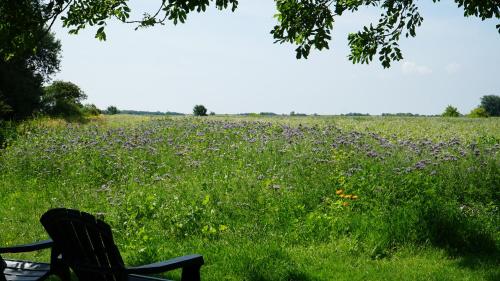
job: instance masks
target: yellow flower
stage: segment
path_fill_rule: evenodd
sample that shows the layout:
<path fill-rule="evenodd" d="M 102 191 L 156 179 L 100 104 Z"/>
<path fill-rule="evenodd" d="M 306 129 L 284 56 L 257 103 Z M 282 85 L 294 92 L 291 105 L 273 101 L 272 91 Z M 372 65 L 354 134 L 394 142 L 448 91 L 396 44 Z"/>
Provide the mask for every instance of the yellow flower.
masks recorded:
<path fill-rule="evenodd" d="M 355 200 L 359 198 L 358 197 L 357 195 L 353 195 L 351 199 Z"/>
<path fill-rule="evenodd" d="M 336 193 L 337 195 L 341 195 L 344 191 L 341 189 L 337 190 Z"/>

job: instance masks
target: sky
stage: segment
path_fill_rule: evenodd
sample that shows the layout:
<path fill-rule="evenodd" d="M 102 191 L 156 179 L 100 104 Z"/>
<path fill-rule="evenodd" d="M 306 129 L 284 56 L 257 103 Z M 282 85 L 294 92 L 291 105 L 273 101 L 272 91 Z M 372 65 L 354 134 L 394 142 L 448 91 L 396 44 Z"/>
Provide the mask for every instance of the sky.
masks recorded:
<path fill-rule="evenodd" d="M 107 41 L 102 42 L 94 38 L 96 28 L 89 28 L 71 36 L 60 22 L 52 28 L 62 45 L 61 71 L 55 76 L 55 80 L 70 81 L 80 86 L 88 96 L 87 103 L 92 103 L 103 109 L 111 105 L 124 109 L 191 113 L 194 105 L 203 104 L 211 111 L 220 114 L 259 112 L 323 114 L 327 115 L 354 112 L 373 114 L 407 112 L 422 114 L 441 114 L 447 105 L 456 106 L 461 113 L 466 114 L 480 103 L 480 96 L 492 94 L 500 95 L 500 36 L 495 27 L 497 21 L 463 17 L 463 10 L 450 0 L 444 0 L 437 4 L 427 1 L 418 3 L 424 21 L 415 38 L 402 39 L 400 43 L 405 60 L 393 63 L 391 69 L 384 69 L 376 59 L 369 65 L 352 64 L 348 59 L 347 35 L 378 19 L 381 9 L 369 8 L 336 18 L 330 50 L 313 51 L 307 60 L 295 59 L 294 45 L 275 44 L 270 31 L 275 24 L 275 11 L 274 0 L 242 0 L 236 12 L 212 10 L 199 14 L 189 14 L 186 24 L 159 26 L 135 31 L 133 25 L 110 23 L 107 28 Z M 132 0 L 130 4 L 134 11 L 152 11 L 158 1 L 140 2 Z"/>

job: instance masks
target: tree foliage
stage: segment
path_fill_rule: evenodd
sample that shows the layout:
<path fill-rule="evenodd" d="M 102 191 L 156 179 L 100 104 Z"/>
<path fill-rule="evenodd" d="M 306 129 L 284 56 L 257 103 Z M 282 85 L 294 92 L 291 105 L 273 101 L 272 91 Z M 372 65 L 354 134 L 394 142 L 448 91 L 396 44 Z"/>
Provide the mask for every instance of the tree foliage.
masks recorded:
<path fill-rule="evenodd" d="M 0 118 L 9 119 L 21 119 L 29 116 L 35 111 L 40 109 L 40 98 L 43 94 L 42 87 L 43 83 L 49 81 L 51 75 L 59 70 L 61 45 L 59 41 L 55 39 L 52 34 L 47 34 L 41 41 L 35 53 L 26 53 L 25 55 L 16 57 L 7 61 L 4 59 L 0 58 L 0 100 L 11 110 L 0 112 Z"/>
<path fill-rule="evenodd" d="M 108 106 L 106 110 L 106 113 L 112 115 L 119 114 L 120 112 L 116 106 Z"/>
<path fill-rule="evenodd" d="M 59 81 L 54 81 L 50 86 L 44 87 L 44 94 L 42 97 L 42 107 L 44 112 L 50 116 L 69 117 L 81 116 L 83 114 L 82 110 L 83 108 L 82 101 L 87 98 L 86 94 L 75 84 L 71 82 Z"/>
<path fill-rule="evenodd" d="M 101 114 L 102 112 L 96 105 L 92 104 L 85 104 L 82 109 L 82 111 L 83 115 L 92 116 L 97 116 Z"/>
<path fill-rule="evenodd" d="M 193 109 L 193 115 L 196 116 L 207 116 L 207 108 L 205 106 L 201 105 L 195 105 Z"/>
<path fill-rule="evenodd" d="M 42 94 L 42 83 L 50 81 L 50 76 L 59 71 L 61 44 L 42 24 L 42 12 L 38 1 L 34 0 L 1 0 L 0 5 L 0 105 L 4 109 L 0 109 L 0 119 L 21 119 L 32 115 L 36 110 L 40 109 L 40 98 Z"/>
<path fill-rule="evenodd" d="M 445 110 L 442 114 L 443 117 L 459 117 L 460 115 L 460 114 L 457 108 L 450 105 L 448 105 Z"/>
<path fill-rule="evenodd" d="M 468 117 L 475 118 L 484 118 L 489 116 L 488 112 L 482 107 L 476 107 L 469 113 Z"/>
<path fill-rule="evenodd" d="M 481 98 L 481 107 L 485 109 L 486 112 L 491 116 L 500 116 L 500 96 L 494 95 L 486 95 Z"/>
<path fill-rule="evenodd" d="M 423 16 L 420 14 L 416 0 L 275 0 L 277 12 L 276 17 L 277 23 L 271 33 L 277 43 L 287 43 L 296 44 L 296 58 L 307 58 L 312 49 L 328 49 L 336 18 L 345 14 L 355 12 L 366 6 L 378 7 L 382 13 L 377 23 L 369 24 L 359 31 L 349 34 L 348 41 L 351 52 L 348 58 L 354 63 L 370 63 L 376 56 L 384 67 L 389 67 L 391 62 L 401 60 L 403 56 L 399 44 L 401 37 L 415 37 L 417 28 L 423 23 Z M 142 18 L 132 19 L 128 0 L 3 0 L 4 4 L 0 5 L 0 14 L 5 13 L 0 20 L 8 23 L 0 25 L 0 34 L 7 28 L 10 43 L 0 47 L 0 52 L 7 57 L 11 57 L 23 50 L 36 45 L 37 36 L 32 32 L 34 26 L 41 24 L 50 26 L 60 16 L 64 27 L 69 28 L 69 33 L 76 34 L 81 30 L 89 26 L 97 27 L 95 37 L 102 41 L 106 39 L 105 28 L 110 19 L 133 24 L 138 28 L 160 25 L 170 22 L 174 24 L 184 23 L 191 12 L 204 12 L 212 3 L 219 9 L 230 9 L 234 11 L 238 6 L 239 0 L 158 0 L 158 9 L 152 13 L 143 13 Z M 465 17 L 474 16 L 483 20 L 493 18 L 500 19 L 500 0 L 454 0 L 458 7 L 463 9 Z M 33 9 L 37 4 L 40 9 Z M 497 27 L 500 34 L 500 23 Z"/>

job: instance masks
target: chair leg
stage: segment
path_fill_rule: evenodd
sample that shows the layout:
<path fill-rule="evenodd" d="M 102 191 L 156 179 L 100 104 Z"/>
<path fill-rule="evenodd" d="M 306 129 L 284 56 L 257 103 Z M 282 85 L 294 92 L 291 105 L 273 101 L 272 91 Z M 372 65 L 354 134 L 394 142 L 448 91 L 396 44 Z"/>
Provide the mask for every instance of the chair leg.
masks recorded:
<path fill-rule="evenodd" d="M 7 267 L 6 263 L 0 255 L 0 281 L 6 281 L 5 275 L 4 274 L 4 269 Z"/>
<path fill-rule="evenodd" d="M 201 265 L 197 266 L 192 266 L 184 267 L 182 270 L 181 281 L 200 281 L 200 271 Z"/>
<path fill-rule="evenodd" d="M 57 267 L 59 268 L 55 268 L 52 270 L 53 274 L 59 277 L 61 281 L 70 281 L 71 279 L 71 274 L 69 268 L 65 267 Z"/>
<path fill-rule="evenodd" d="M 70 281 L 71 279 L 71 275 L 69 267 L 63 263 L 60 257 L 60 253 L 56 247 L 53 247 L 51 253 L 51 274 L 53 274 L 57 276 L 63 281 Z"/>

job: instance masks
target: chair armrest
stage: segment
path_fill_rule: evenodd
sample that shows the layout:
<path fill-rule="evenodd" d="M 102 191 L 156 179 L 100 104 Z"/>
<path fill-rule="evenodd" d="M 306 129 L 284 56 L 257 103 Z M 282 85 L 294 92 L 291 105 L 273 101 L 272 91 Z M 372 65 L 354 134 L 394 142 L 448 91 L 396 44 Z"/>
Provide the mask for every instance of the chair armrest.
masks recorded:
<path fill-rule="evenodd" d="M 0 247 L 0 253 L 16 253 L 33 251 L 45 249 L 50 248 L 53 246 L 53 241 L 49 239 L 50 240 L 46 240 L 32 243 L 28 244 L 20 245 L 5 247 Z"/>
<path fill-rule="evenodd" d="M 195 254 L 194 255 L 190 255 L 174 258 L 167 261 L 159 262 L 151 264 L 141 266 L 133 267 L 126 268 L 126 272 L 129 274 L 156 274 L 176 269 L 183 268 L 197 267 L 201 267 L 204 263 L 203 256 Z"/>

